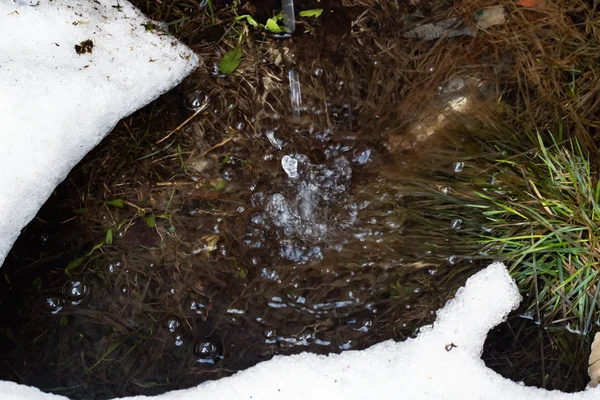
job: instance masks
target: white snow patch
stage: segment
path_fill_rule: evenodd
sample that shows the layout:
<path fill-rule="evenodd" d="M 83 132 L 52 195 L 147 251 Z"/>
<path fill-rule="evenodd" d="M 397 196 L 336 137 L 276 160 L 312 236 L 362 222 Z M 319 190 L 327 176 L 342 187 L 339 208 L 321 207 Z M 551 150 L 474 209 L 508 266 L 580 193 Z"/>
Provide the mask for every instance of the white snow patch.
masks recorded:
<path fill-rule="evenodd" d="M 305 353 L 291 356 L 279 356 L 224 379 L 204 383 L 195 388 L 170 392 L 154 398 L 161 400 L 191 400 L 209 398 L 226 400 L 233 399 L 283 399 L 290 400 L 323 399 L 327 400 L 370 399 L 478 399 L 495 400 L 542 399 L 557 400 L 562 399 L 583 400 L 600 398 L 600 388 L 590 389 L 580 393 L 569 394 L 524 386 L 504 378 L 487 368 L 481 359 L 483 345 L 488 331 L 501 322 L 508 313 L 517 307 L 521 299 L 516 286 L 502 264 L 496 263 L 470 278 L 467 282 L 437 315 L 435 325 L 422 328 L 418 338 L 399 343 L 387 341 L 362 351 L 348 351 L 338 355 L 325 356 Z M 0 392 L 6 400 L 53 400 L 65 398 L 39 392 L 34 389 L 7 382 L 0 382 Z M 144 395 L 127 399 L 147 399 Z"/>
<path fill-rule="evenodd" d="M 0 8 L 0 266 L 22 229 L 35 215 L 42 205 L 75 164 L 110 132 L 119 120 L 145 105 L 180 82 L 198 63 L 197 57 L 187 48 L 168 35 L 159 36 L 142 26 L 149 21 L 126 1 L 94 0 L 17 0 L 1 0 Z M 77 54 L 74 46 L 88 40 L 93 42 L 92 53 Z"/>

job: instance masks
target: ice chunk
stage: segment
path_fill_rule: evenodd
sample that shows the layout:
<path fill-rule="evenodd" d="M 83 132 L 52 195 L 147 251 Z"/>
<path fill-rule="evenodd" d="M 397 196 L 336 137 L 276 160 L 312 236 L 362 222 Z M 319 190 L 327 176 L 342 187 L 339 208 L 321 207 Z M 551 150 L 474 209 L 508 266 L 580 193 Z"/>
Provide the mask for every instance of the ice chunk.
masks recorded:
<path fill-rule="evenodd" d="M 22 229 L 33 217 L 55 188 L 66 176 L 72 167 L 108 133 L 119 120 L 145 105 L 181 81 L 198 64 L 198 59 L 189 49 L 165 34 L 160 35 L 146 28 L 148 20 L 126 1 L 94 0 L 14 1 L 0 1 L 0 152 L 0 264 Z"/>

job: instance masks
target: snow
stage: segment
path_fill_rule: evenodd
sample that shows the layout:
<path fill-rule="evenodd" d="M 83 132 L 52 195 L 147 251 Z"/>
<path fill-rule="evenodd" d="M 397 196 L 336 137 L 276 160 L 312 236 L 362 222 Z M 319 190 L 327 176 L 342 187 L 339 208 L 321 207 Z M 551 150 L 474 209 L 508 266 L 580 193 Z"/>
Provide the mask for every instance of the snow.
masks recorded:
<path fill-rule="evenodd" d="M 495 263 L 472 277 L 438 313 L 434 325 L 422 328 L 418 338 L 399 343 L 387 341 L 361 351 L 348 351 L 338 355 L 327 356 L 303 353 L 291 356 L 279 356 L 224 379 L 204 383 L 194 388 L 170 392 L 154 398 L 160 400 L 192 400 L 204 398 L 233 399 L 281 399 L 294 400 L 319 399 L 334 400 L 365 399 L 457 399 L 516 400 L 520 399 L 577 400 L 598 399 L 600 388 L 589 389 L 583 392 L 570 394 L 524 386 L 504 378 L 484 366 L 481 356 L 484 342 L 488 331 L 501 322 L 508 313 L 517 307 L 522 298 L 503 264 Z M 36 389 L 0 381 L 0 392 L 5 400 L 56 400 L 64 397 L 40 393 Z M 126 399 L 149 399 L 143 395 Z"/>
<path fill-rule="evenodd" d="M 166 35 L 159 36 L 143 25 L 149 21 L 126 1 L 95 0 L 1 0 L 0 6 L 0 265 L 22 229 L 33 217 L 55 188 L 66 176 L 73 166 L 109 132 L 119 120 L 145 105 L 180 82 L 198 63 L 197 57 L 187 48 Z M 74 47 L 90 39 L 93 45 L 91 53 L 78 54 Z"/>

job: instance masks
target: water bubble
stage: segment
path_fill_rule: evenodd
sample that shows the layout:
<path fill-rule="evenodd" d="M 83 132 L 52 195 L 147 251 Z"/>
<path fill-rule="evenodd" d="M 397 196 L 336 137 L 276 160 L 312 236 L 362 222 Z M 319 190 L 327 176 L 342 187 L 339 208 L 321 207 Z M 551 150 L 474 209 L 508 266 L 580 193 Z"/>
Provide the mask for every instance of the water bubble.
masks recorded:
<path fill-rule="evenodd" d="M 166 326 L 169 331 L 169 332 L 174 333 L 179 329 L 181 325 L 181 321 L 177 318 L 173 317 L 171 318 L 169 318 L 166 322 Z"/>
<path fill-rule="evenodd" d="M 70 300 L 73 305 L 77 305 L 81 303 L 88 295 L 90 291 L 88 286 L 79 281 L 68 281 L 63 287 L 62 294 L 69 300 Z"/>
<path fill-rule="evenodd" d="M 451 193 L 452 189 L 450 187 L 444 186 L 445 187 L 441 187 L 440 190 L 443 193 L 441 194 L 447 195 Z"/>
<path fill-rule="evenodd" d="M 378 312 L 378 308 L 376 306 L 374 301 L 370 301 L 366 303 L 365 304 L 364 308 L 374 314 L 375 314 Z"/>
<path fill-rule="evenodd" d="M 201 316 L 204 320 L 206 320 L 208 313 L 208 300 L 191 300 L 189 304 L 189 309 L 191 312 L 193 314 Z"/>
<path fill-rule="evenodd" d="M 294 158 L 287 155 L 286 155 L 282 158 L 281 163 L 283 168 L 289 178 L 294 179 L 298 177 L 297 166 L 298 168 L 298 162 L 299 161 Z"/>
<path fill-rule="evenodd" d="M 430 268 L 429 270 L 428 268 L 428 273 L 431 275 L 436 275 L 438 271 L 436 268 Z"/>
<path fill-rule="evenodd" d="M 191 92 L 187 94 L 184 101 L 185 107 L 192 111 L 196 112 L 202 109 L 206 109 L 210 102 L 210 97 L 206 94 L 200 90 L 196 90 Z"/>
<path fill-rule="evenodd" d="M 206 339 L 200 339 L 195 343 L 193 348 L 194 354 L 197 358 L 198 363 L 214 365 L 219 358 L 222 358 L 218 347 L 213 341 Z"/>
<path fill-rule="evenodd" d="M 175 342 L 175 346 L 179 347 L 180 346 L 184 343 L 183 338 L 181 335 L 177 335 L 176 338 Z"/>
<path fill-rule="evenodd" d="M 463 220 L 460 218 L 455 218 L 451 223 L 451 228 L 455 230 L 459 230 L 462 228 Z"/>
<path fill-rule="evenodd" d="M 338 346 L 338 349 L 343 350 L 349 350 L 353 347 L 355 346 L 355 342 L 353 340 L 349 340 L 344 343 Z"/>
<path fill-rule="evenodd" d="M 457 260 L 457 256 L 455 255 L 451 255 L 453 256 L 448 257 L 448 259 L 447 259 L 450 265 L 454 265 L 455 264 Z"/>
<path fill-rule="evenodd" d="M 47 308 L 52 314 L 56 314 L 60 311 L 62 310 L 64 304 L 64 300 L 58 297 L 49 297 L 45 299 L 45 304 Z"/>
<path fill-rule="evenodd" d="M 353 323 L 351 328 L 352 330 L 365 333 L 368 332 L 373 325 L 373 321 L 370 319 L 366 318 L 361 320 L 356 321 L 352 321 Z"/>
<path fill-rule="evenodd" d="M 108 265 L 108 269 L 110 273 L 114 273 L 115 272 L 121 267 L 121 263 L 119 262 L 113 262 L 115 263 L 111 263 Z"/>
<path fill-rule="evenodd" d="M 454 162 L 453 165 L 453 170 L 455 173 L 459 173 L 462 172 L 465 166 L 465 163 L 461 161 L 457 162 Z"/>
<path fill-rule="evenodd" d="M 314 69 L 313 74 L 314 76 L 318 77 L 322 75 L 324 71 L 323 70 L 323 69 L 318 67 Z"/>
<path fill-rule="evenodd" d="M 265 342 L 271 344 L 275 343 L 276 341 L 276 330 L 272 328 L 267 328 L 263 331 L 263 335 L 265 338 Z"/>

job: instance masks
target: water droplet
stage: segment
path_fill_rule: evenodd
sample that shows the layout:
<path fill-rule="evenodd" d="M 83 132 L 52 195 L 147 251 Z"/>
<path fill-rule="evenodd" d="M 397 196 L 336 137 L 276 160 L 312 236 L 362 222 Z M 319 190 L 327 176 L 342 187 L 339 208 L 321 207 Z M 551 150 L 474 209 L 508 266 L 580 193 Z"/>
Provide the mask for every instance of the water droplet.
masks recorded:
<path fill-rule="evenodd" d="M 64 304 L 64 300 L 60 298 L 56 297 L 50 297 L 45 300 L 45 304 L 47 308 L 52 314 L 56 314 L 60 311 L 62 310 Z"/>
<path fill-rule="evenodd" d="M 73 305 L 77 305 L 81 303 L 88 295 L 90 291 L 88 286 L 79 281 L 68 281 L 63 287 L 62 293 Z"/>
<path fill-rule="evenodd" d="M 191 92 L 186 95 L 184 103 L 185 103 L 185 107 L 192 111 L 196 112 L 199 110 L 207 108 L 210 102 L 210 97 L 200 90 L 196 90 Z"/>
<path fill-rule="evenodd" d="M 323 73 L 323 69 L 318 67 L 314 69 L 313 74 L 314 76 L 318 77 L 322 75 Z"/>
<path fill-rule="evenodd" d="M 438 271 L 436 268 L 430 268 L 429 270 L 428 268 L 428 273 L 431 275 L 436 275 Z"/>
<path fill-rule="evenodd" d="M 194 354 L 197 358 L 197 363 L 208 364 L 212 365 L 220 358 L 222 358 L 218 347 L 213 341 L 205 339 L 200 339 L 195 343 L 193 348 Z"/>
<path fill-rule="evenodd" d="M 287 155 L 286 155 L 282 158 L 281 163 L 283 168 L 289 178 L 294 179 L 298 177 L 297 166 L 298 168 L 298 161 L 294 158 Z"/>
<path fill-rule="evenodd" d="M 451 255 L 453 256 L 448 257 L 448 259 L 447 259 L 450 265 L 454 265 L 455 264 L 457 260 L 457 256 L 455 255 Z"/>
<path fill-rule="evenodd" d="M 169 331 L 169 332 L 174 333 L 179 329 L 181 325 L 181 321 L 177 318 L 173 317 L 171 318 L 169 318 L 166 322 L 166 326 Z"/>
<path fill-rule="evenodd" d="M 440 190 L 443 193 L 441 194 L 448 195 L 450 192 L 451 194 L 452 189 L 450 187 L 444 186 L 445 187 L 441 187 Z"/>

